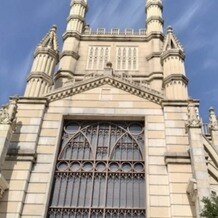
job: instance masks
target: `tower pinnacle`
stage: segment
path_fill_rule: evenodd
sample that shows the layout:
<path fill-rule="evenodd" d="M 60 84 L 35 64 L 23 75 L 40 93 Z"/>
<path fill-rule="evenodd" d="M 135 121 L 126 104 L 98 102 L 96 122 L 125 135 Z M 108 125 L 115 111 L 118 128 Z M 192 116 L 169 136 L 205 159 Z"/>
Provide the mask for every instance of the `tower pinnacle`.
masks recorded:
<path fill-rule="evenodd" d="M 49 91 L 53 83 L 53 77 L 54 69 L 56 65 L 58 62 L 59 57 L 58 44 L 57 36 L 56 34 L 57 28 L 54 24 L 49 32 L 44 37 L 36 48 L 34 55 L 34 58 L 31 70 L 31 72 L 27 79 L 27 87 L 25 92 L 25 96 L 28 97 L 40 97 Z"/>
<path fill-rule="evenodd" d="M 82 33 L 85 22 L 85 17 L 87 10 L 87 0 L 72 0 L 71 2 L 71 6 L 70 13 L 68 18 L 67 31 L 76 31 L 74 32 Z"/>
<path fill-rule="evenodd" d="M 163 32 L 163 24 L 164 24 L 162 12 L 163 12 L 163 7 L 162 0 L 147 0 L 146 7 L 147 18 L 146 22 L 147 28 L 147 33 L 149 34 L 153 32 Z"/>
<path fill-rule="evenodd" d="M 85 25 L 85 17 L 87 10 L 88 7 L 87 0 L 72 0 L 71 3 L 69 16 L 67 20 L 67 27 L 66 32 L 63 37 L 64 40 L 63 45 L 63 50 L 61 55 L 59 69 L 54 79 L 55 81 L 55 87 L 61 87 L 65 83 L 73 78 L 78 59 L 80 57 L 78 53 L 80 44 L 80 36 L 82 35 Z"/>
<path fill-rule="evenodd" d="M 167 98 L 172 100 L 187 100 L 188 98 L 188 94 L 187 89 L 188 79 L 186 78 L 185 65 L 184 67 L 185 55 L 184 50 L 181 44 L 175 35 L 171 26 L 169 26 L 167 30 L 167 33 L 165 37 L 161 56 L 163 67 L 164 79 L 164 83 L 165 93 Z"/>

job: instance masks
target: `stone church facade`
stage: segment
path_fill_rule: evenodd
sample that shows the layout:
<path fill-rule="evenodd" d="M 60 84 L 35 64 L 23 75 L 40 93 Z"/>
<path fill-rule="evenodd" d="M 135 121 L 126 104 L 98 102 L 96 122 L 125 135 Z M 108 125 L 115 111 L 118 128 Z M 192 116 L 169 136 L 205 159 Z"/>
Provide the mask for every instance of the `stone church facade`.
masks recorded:
<path fill-rule="evenodd" d="M 146 5 L 147 18 L 146 23 L 147 28 L 135 32 L 131 29 L 127 29 L 123 32 L 118 29 L 93 31 L 84 21 L 88 6 L 87 0 L 72 0 L 70 8 L 70 14 L 67 20 L 67 29 L 63 36 L 63 47 L 60 53 L 56 33 L 56 26 L 52 27 L 36 48 L 31 70 L 28 77 L 24 96 L 11 97 L 9 103 L 0 109 L 0 218 L 39 218 L 43 217 L 54 218 L 86 218 L 90 217 L 101 218 L 129 217 L 148 218 L 198 218 L 203 205 L 201 199 L 218 193 L 218 122 L 214 109 L 210 107 L 208 128 L 202 124 L 198 111 L 199 101 L 189 97 L 187 88 L 188 84 L 185 69 L 185 56 L 183 48 L 170 26 L 163 32 L 163 4 L 161 0 L 147 0 Z"/>

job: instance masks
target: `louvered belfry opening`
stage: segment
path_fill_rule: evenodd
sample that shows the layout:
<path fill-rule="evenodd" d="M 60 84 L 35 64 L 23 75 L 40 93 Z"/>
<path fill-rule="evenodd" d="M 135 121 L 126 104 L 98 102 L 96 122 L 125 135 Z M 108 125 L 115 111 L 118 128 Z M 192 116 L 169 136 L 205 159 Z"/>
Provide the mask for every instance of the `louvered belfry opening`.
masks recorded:
<path fill-rule="evenodd" d="M 64 125 L 62 140 L 57 160 L 50 203 L 49 207 L 48 216 L 50 218 L 120 218 L 145 218 L 145 177 L 144 154 L 144 122 L 132 122 L 114 121 L 110 122 L 104 121 L 67 121 Z"/>

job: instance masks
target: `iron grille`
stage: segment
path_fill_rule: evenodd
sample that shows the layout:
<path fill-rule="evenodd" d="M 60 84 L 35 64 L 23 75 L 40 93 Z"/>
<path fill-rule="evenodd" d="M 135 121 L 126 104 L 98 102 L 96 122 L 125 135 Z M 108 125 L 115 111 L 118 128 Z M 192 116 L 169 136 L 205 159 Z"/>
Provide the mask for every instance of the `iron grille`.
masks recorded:
<path fill-rule="evenodd" d="M 145 218 L 145 179 L 144 156 L 144 122 L 103 122 L 67 121 L 64 126 L 62 141 L 57 160 L 52 192 L 48 214 L 48 218 L 123 218 L 130 218 L 134 217 Z"/>

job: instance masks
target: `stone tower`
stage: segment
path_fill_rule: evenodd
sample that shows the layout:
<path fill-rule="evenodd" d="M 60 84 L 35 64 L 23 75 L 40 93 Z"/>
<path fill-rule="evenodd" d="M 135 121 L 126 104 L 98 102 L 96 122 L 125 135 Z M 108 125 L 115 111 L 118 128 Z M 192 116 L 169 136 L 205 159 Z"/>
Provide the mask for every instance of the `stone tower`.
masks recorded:
<path fill-rule="evenodd" d="M 31 217 L 66 218 L 84 217 L 113 218 L 135 217 L 142 218 L 198 218 L 203 207 L 202 198 L 218 193 L 218 123 L 215 109 L 209 108 L 209 125 L 202 124 L 199 112 L 199 102 L 188 95 L 188 80 L 185 69 L 185 53 L 171 26 L 164 30 L 163 5 L 162 0 L 148 0 L 144 6 L 146 10 L 146 29 L 135 30 L 127 28 L 124 32 L 116 28 L 109 30 L 100 28 L 94 31 L 86 24 L 85 16 L 91 4 L 85 0 L 72 0 L 66 30 L 63 36 L 63 49 L 59 52 L 56 33 L 57 29 L 54 25 L 35 49 L 32 67 L 28 77 L 24 96 L 12 97 L 7 105 L 3 106 L 0 110 L 0 217 L 27 218 Z"/>
<path fill-rule="evenodd" d="M 53 83 L 54 70 L 56 65 L 57 65 L 59 58 L 58 44 L 57 41 L 56 30 L 57 30 L 56 26 L 53 26 L 49 32 L 42 40 L 35 50 L 33 63 L 29 77 L 27 79 L 27 83 L 26 90 L 24 96 L 27 97 L 39 97 L 47 93 L 51 90 Z"/>

